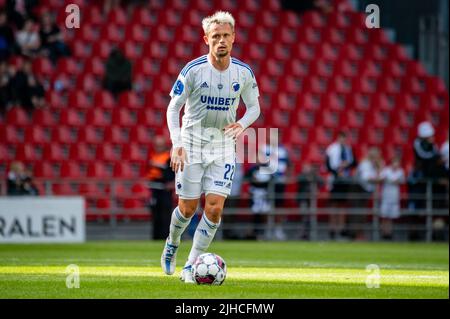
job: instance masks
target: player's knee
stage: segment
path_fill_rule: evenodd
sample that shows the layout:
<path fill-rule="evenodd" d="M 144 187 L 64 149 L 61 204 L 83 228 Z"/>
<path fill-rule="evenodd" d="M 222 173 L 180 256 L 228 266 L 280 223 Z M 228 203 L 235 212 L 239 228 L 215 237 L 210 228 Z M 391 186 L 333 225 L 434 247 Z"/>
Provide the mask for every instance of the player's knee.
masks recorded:
<path fill-rule="evenodd" d="M 222 214 L 223 208 L 219 203 L 207 203 L 205 206 L 205 211 L 206 215 L 211 222 L 217 223 L 219 222 Z"/>
<path fill-rule="evenodd" d="M 182 201 L 179 201 L 178 206 L 180 211 L 184 217 L 188 218 L 192 217 L 195 213 L 197 209 L 197 203 L 192 202 L 188 202 L 184 201 L 180 200 Z"/>

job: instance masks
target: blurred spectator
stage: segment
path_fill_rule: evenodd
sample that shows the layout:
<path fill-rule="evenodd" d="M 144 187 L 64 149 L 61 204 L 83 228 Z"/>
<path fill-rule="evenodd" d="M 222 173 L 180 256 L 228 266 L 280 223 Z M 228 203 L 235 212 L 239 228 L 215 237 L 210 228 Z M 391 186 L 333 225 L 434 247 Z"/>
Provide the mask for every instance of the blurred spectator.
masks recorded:
<path fill-rule="evenodd" d="M 6 12 L 0 9 L 0 62 L 7 60 L 14 51 L 16 47 L 15 39 L 13 29 L 8 24 L 8 18 Z"/>
<path fill-rule="evenodd" d="M 269 158 L 271 167 L 275 170 L 274 177 L 275 175 L 275 194 L 276 192 L 275 206 L 279 207 L 283 206 L 284 200 L 284 195 L 290 163 L 288 150 L 286 148 L 281 142 L 281 131 L 270 130 L 270 143 L 265 146 L 265 155 Z"/>
<path fill-rule="evenodd" d="M 241 201 L 242 195 L 242 184 L 243 186 L 245 172 L 244 167 L 244 162 L 246 157 L 245 153 L 249 150 L 246 148 L 244 148 L 242 154 L 239 150 L 236 153 L 235 169 L 232 180 L 232 185 L 230 194 L 225 202 L 225 208 L 238 208 Z M 230 228 L 225 228 L 222 233 L 224 239 L 235 239 L 240 238 L 242 234 L 242 230 L 237 230 Z M 238 223 L 239 221 L 236 214 L 227 214 L 221 217 L 224 224 Z M 243 145 L 244 141 L 244 135 L 239 136 L 240 141 L 237 142 L 237 145 Z"/>
<path fill-rule="evenodd" d="M 416 166 L 422 169 L 425 178 L 434 178 L 438 176 L 438 164 L 440 157 L 439 151 L 434 141 L 434 137 L 435 131 L 431 123 L 427 122 L 421 122 L 418 127 L 418 137 L 414 140 L 413 149 L 414 147 L 415 160 L 418 165 Z"/>
<path fill-rule="evenodd" d="M 18 102 L 22 106 L 29 111 L 31 111 L 36 108 L 40 108 L 45 106 L 45 101 L 44 97 L 45 93 L 43 87 L 38 80 L 34 75 L 32 71 L 32 62 L 29 60 L 25 60 L 22 64 L 18 66 L 11 81 L 12 94 L 14 101 Z"/>
<path fill-rule="evenodd" d="M 381 204 L 380 210 L 382 238 L 389 240 L 393 238 L 393 221 L 400 217 L 400 199 L 401 201 L 400 185 L 405 182 L 405 173 L 401 166 L 401 162 L 399 157 L 394 157 L 389 166 L 382 169 L 379 178 L 382 183 Z"/>
<path fill-rule="evenodd" d="M 112 93 L 116 98 L 122 91 L 131 90 L 132 84 L 132 64 L 125 56 L 119 48 L 112 49 L 106 62 L 105 74 L 104 81 L 104 87 Z"/>
<path fill-rule="evenodd" d="M 371 147 L 368 151 L 365 157 L 359 164 L 357 168 L 357 177 L 359 184 L 357 184 L 355 189 L 361 196 L 361 201 L 358 207 L 365 207 L 376 187 L 376 184 L 378 181 L 379 174 L 384 164 L 382 159 L 381 154 L 379 149 L 375 147 Z"/>
<path fill-rule="evenodd" d="M 303 165 L 302 171 L 297 180 L 298 190 L 298 202 L 301 210 L 306 213 L 307 212 L 312 213 L 308 210 L 311 208 L 311 202 L 310 200 L 313 192 L 317 195 L 320 188 L 323 186 L 324 182 L 318 171 L 318 167 L 307 163 Z M 308 214 L 302 219 L 304 228 L 302 234 L 300 234 L 300 238 L 305 239 L 309 238 L 310 223 L 310 219 L 311 215 Z"/>
<path fill-rule="evenodd" d="M 345 229 L 346 217 L 343 210 L 348 203 L 348 194 L 351 190 L 351 185 L 352 169 L 358 165 L 351 147 L 348 143 L 346 133 L 342 131 L 338 133 L 337 140 L 326 148 L 326 165 L 328 170 L 331 174 L 331 182 L 330 201 L 333 208 L 336 208 L 336 212 L 330 215 L 330 236 L 333 240 L 337 236 L 348 236 L 349 232 Z"/>
<path fill-rule="evenodd" d="M 284 10 L 292 10 L 297 12 L 301 14 L 307 11 L 314 10 L 324 13 L 329 13 L 333 11 L 333 7 L 330 1 L 324 0 L 305 0 L 297 1 L 281 0 L 281 4 Z"/>
<path fill-rule="evenodd" d="M 7 181 L 7 195 L 12 196 L 27 195 L 31 195 L 35 196 L 40 194 L 38 191 L 32 180 L 32 175 L 30 171 L 25 169 L 24 163 L 17 161 L 11 163 L 10 170 L 8 174 Z"/>
<path fill-rule="evenodd" d="M 22 29 L 24 25 L 25 20 L 28 18 L 33 17 L 33 11 L 34 7 L 38 5 L 39 0 L 6 0 L 6 10 L 8 17 L 9 21 L 14 24 L 17 29 Z"/>
<path fill-rule="evenodd" d="M 359 164 L 357 168 L 356 178 L 358 183 L 354 184 L 353 192 L 357 197 L 354 201 L 356 208 L 368 208 L 368 204 L 376 188 L 376 185 L 379 181 L 379 175 L 384 165 L 379 148 L 371 147 L 368 151 L 365 157 Z M 354 231 L 350 233 L 351 238 L 364 239 L 364 233 L 362 226 L 367 222 L 365 214 L 357 214 L 350 217 L 348 221 L 355 225 Z"/>
<path fill-rule="evenodd" d="M 44 12 L 42 16 L 39 34 L 42 48 L 44 55 L 48 56 L 55 65 L 59 57 L 71 55 L 69 49 L 63 41 L 63 36 L 60 29 L 53 20 L 52 15 L 48 12 Z"/>
<path fill-rule="evenodd" d="M 416 191 L 424 196 L 427 194 L 427 180 L 432 182 L 432 192 L 434 197 L 433 207 L 440 207 L 445 205 L 443 198 L 446 192 L 446 185 L 447 177 L 439 149 L 434 140 L 435 132 L 434 128 L 430 122 L 421 122 L 418 127 L 418 136 L 414 141 L 413 147 L 415 156 L 415 168 L 421 171 L 417 172 L 424 180 L 418 182 L 415 186 Z M 415 208 L 425 208 L 425 200 L 417 200 L 418 207 Z"/>
<path fill-rule="evenodd" d="M 119 8 L 121 3 L 121 0 L 104 0 L 103 3 L 103 8 L 104 14 L 108 14 L 110 11 L 116 8 Z"/>
<path fill-rule="evenodd" d="M 448 177 L 449 173 L 449 136 L 448 138 L 449 133 L 447 131 L 447 138 L 445 142 L 442 145 L 440 149 L 440 152 L 441 156 L 445 169 L 446 174 Z"/>
<path fill-rule="evenodd" d="M 13 97 L 12 96 L 11 79 L 10 66 L 5 62 L 0 62 L 0 113 L 4 113 L 5 112 L 10 108 Z"/>
<path fill-rule="evenodd" d="M 36 29 L 35 23 L 31 19 L 27 19 L 24 24 L 24 28 L 16 33 L 16 40 L 19 47 L 22 55 L 29 57 L 35 57 L 39 51 L 41 45 L 40 41 L 39 34 Z"/>
<path fill-rule="evenodd" d="M 153 239 L 166 239 L 169 234 L 169 229 L 172 210 L 172 203 L 173 183 L 175 176 L 170 166 L 170 151 L 164 137 L 162 136 L 156 136 L 154 141 L 153 152 L 150 156 L 149 163 L 149 170 L 147 176 L 151 192 L 150 208 L 151 210 L 153 222 Z"/>
<path fill-rule="evenodd" d="M 263 239 L 265 233 L 263 224 L 265 219 L 264 215 L 270 212 L 272 208 L 272 206 L 269 200 L 269 190 L 270 184 L 273 180 L 272 170 L 269 166 L 269 163 L 262 164 L 260 156 L 257 156 L 257 163 L 249 169 L 245 175 L 248 179 L 250 183 L 251 205 L 251 209 L 254 214 L 253 217 L 253 233 L 248 236 L 249 239 Z"/>
<path fill-rule="evenodd" d="M 270 143 L 265 146 L 265 154 L 274 173 L 274 180 L 275 184 L 274 188 L 275 194 L 275 207 L 283 207 L 284 203 L 284 197 L 286 186 L 288 173 L 290 169 L 289 153 L 285 146 L 281 143 L 282 139 L 282 130 L 270 130 Z M 286 236 L 283 230 L 282 225 L 286 218 L 285 216 L 276 216 L 276 224 L 275 235 L 279 240 L 283 240 Z"/>
<path fill-rule="evenodd" d="M 445 186 L 445 199 L 443 199 L 444 203 L 443 202 L 443 207 L 449 207 L 449 195 L 448 197 L 449 184 L 449 134 L 447 130 L 447 139 L 442 145 L 440 150 L 441 158 L 442 158 L 444 175 L 442 179 L 443 183 Z"/>

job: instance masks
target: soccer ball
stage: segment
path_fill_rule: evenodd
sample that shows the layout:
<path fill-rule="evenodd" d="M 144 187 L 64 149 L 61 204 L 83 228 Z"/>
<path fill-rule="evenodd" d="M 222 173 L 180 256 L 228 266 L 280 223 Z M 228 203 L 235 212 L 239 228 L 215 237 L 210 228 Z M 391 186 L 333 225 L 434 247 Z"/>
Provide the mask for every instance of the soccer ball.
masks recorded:
<path fill-rule="evenodd" d="M 219 256 L 215 254 L 211 253 L 206 253 L 197 257 L 197 258 L 193 265 L 192 269 L 192 273 L 194 280 L 197 284 L 216 285 L 221 285 L 224 281 L 226 277 L 226 265 L 223 259 Z"/>

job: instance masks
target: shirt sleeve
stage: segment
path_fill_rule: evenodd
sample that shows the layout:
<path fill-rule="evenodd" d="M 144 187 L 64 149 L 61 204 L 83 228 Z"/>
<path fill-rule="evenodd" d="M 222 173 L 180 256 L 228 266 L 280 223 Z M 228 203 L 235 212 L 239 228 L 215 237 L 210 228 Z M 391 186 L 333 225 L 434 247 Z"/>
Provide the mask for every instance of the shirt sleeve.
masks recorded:
<path fill-rule="evenodd" d="M 260 114 L 260 107 L 258 98 L 259 96 L 259 91 L 257 83 L 255 78 L 252 73 L 244 86 L 241 96 L 244 102 L 246 107 L 246 111 L 243 117 L 237 122 L 245 129 L 251 125 L 258 118 Z"/>
<path fill-rule="evenodd" d="M 190 93 L 190 83 L 188 78 L 189 74 L 186 77 L 180 74 L 177 79 L 172 88 L 170 93 L 171 99 L 166 113 L 168 128 L 170 133 L 170 137 L 174 148 L 182 146 L 181 134 L 180 119 L 180 111 L 187 99 Z"/>

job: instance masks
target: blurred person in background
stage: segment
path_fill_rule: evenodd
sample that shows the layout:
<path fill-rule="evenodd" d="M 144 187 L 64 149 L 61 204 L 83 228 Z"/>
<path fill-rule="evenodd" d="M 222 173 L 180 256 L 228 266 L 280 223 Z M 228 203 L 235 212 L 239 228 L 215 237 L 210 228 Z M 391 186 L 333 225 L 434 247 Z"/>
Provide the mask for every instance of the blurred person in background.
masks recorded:
<path fill-rule="evenodd" d="M 21 54 L 27 57 L 31 58 L 37 56 L 39 51 L 41 47 L 41 43 L 40 39 L 39 34 L 36 29 L 36 26 L 32 19 L 27 19 L 24 24 L 24 28 L 16 33 L 16 41 L 20 49 Z"/>
<path fill-rule="evenodd" d="M 25 59 L 21 65 L 20 63 L 13 73 L 14 74 L 11 80 L 11 84 L 12 94 L 13 100 L 17 102 L 22 106 L 29 112 L 33 111 L 34 109 L 44 107 L 45 105 L 45 101 L 44 97 L 45 93 L 44 89 L 42 85 L 33 73 L 32 68 L 32 64 L 31 60 Z"/>
<path fill-rule="evenodd" d="M 331 239 L 335 239 L 338 236 L 346 237 L 350 234 L 346 228 L 346 217 L 344 208 L 348 205 L 348 194 L 351 190 L 352 182 L 352 169 L 358 165 L 352 149 L 348 141 L 346 132 L 340 131 L 335 142 L 328 146 L 326 150 L 326 166 L 329 173 L 331 173 L 330 180 L 331 184 L 330 197 L 330 203 L 332 208 L 336 208 L 336 212 L 330 215 L 330 229 L 329 234 Z"/>
<path fill-rule="evenodd" d="M 358 206 L 362 207 L 366 207 L 368 201 L 375 190 L 376 184 L 379 180 L 379 174 L 384 165 L 383 159 L 382 159 L 380 151 L 377 147 L 370 147 L 364 159 L 358 164 L 356 176 L 359 183 L 357 184 L 355 189 L 357 193 L 361 194 L 360 200 Z"/>
<path fill-rule="evenodd" d="M 439 150 L 434 140 L 435 132 L 434 128 L 430 122 L 421 122 L 418 127 L 418 137 L 414 141 L 413 146 L 415 157 L 415 161 L 421 169 L 425 178 L 434 178 L 438 176 L 438 171 L 440 156 Z"/>
<path fill-rule="evenodd" d="M 132 86 L 132 66 L 131 62 L 127 59 L 123 53 L 119 48 L 115 47 L 111 51 L 106 62 L 105 71 L 105 75 L 103 81 L 103 87 L 109 91 L 117 98 L 121 92 L 131 90 Z"/>
<path fill-rule="evenodd" d="M 445 142 L 441 145 L 440 152 L 441 156 L 444 166 L 447 177 L 449 176 L 449 134 L 447 130 L 447 138 Z"/>
<path fill-rule="evenodd" d="M 415 188 L 418 194 L 426 195 L 427 191 L 427 181 L 432 183 L 432 193 L 435 198 L 433 200 L 433 207 L 440 208 L 445 204 L 443 198 L 446 192 L 446 184 L 448 176 L 445 172 L 445 167 L 442 160 L 440 151 L 435 142 L 435 130 L 433 126 L 430 122 L 425 121 L 418 124 L 418 137 L 414 140 L 413 147 L 415 158 L 415 168 L 421 171 L 415 173 L 424 179 L 416 183 Z M 425 199 L 421 200 L 417 200 L 418 208 L 425 208 Z"/>
<path fill-rule="evenodd" d="M 63 36 L 60 29 L 54 21 L 52 16 L 49 11 L 42 14 L 39 35 L 43 53 L 45 56 L 49 57 L 51 61 L 55 64 L 60 57 L 70 55 L 70 51 L 66 44 L 63 41 Z"/>
<path fill-rule="evenodd" d="M 173 183 L 175 176 L 170 166 L 170 150 L 167 145 L 166 140 L 163 136 L 156 136 L 154 141 L 153 150 L 149 159 L 149 170 L 147 176 L 149 182 L 149 186 L 151 190 L 150 208 L 153 219 L 153 240 L 166 239 L 168 235 L 172 209 Z"/>
<path fill-rule="evenodd" d="M 309 239 L 310 221 L 311 217 L 310 213 L 311 203 L 311 197 L 313 192 L 315 191 L 316 197 L 320 187 L 324 186 L 324 182 L 322 178 L 319 174 L 319 170 L 317 166 L 308 163 L 304 163 L 301 174 L 297 177 L 298 193 L 297 191 L 299 205 L 302 212 L 307 213 L 302 219 L 302 223 L 304 227 L 302 232 L 300 235 L 300 239 Z"/>
<path fill-rule="evenodd" d="M 270 137 L 269 144 L 265 145 L 265 156 L 271 159 L 269 163 L 273 166 L 275 187 L 274 188 L 275 194 L 275 208 L 283 207 L 285 199 L 285 191 L 290 169 L 289 153 L 285 146 L 281 144 L 282 136 L 282 130 L 270 130 Z M 286 236 L 282 226 L 286 219 L 286 216 L 276 216 L 276 222 L 275 237 L 280 240 L 284 240 Z"/>
<path fill-rule="evenodd" d="M 34 17 L 33 10 L 39 3 L 39 0 L 6 0 L 6 4 L 5 8 L 8 16 L 9 21 L 14 24 L 17 29 L 22 29 L 27 18 Z"/>
<path fill-rule="evenodd" d="M 6 12 L 0 9 L 0 62 L 7 60 L 10 56 L 15 51 L 16 47 L 15 38 L 13 30 L 9 24 L 8 26 L 8 18 Z"/>
<path fill-rule="evenodd" d="M 391 162 L 390 165 L 383 168 L 380 173 L 379 179 L 382 184 L 381 201 L 380 213 L 381 221 L 381 230 L 383 239 L 391 240 L 393 237 L 393 222 L 400 217 L 400 206 L 401 196 L 400 187 L 405 181 L 405 173 L 401 165 L 400 157 L 394 157 Z"/>
<path fill-rule="evenodd" d="M 356 208 L 364 209 L 368 208 L 369 200 L 371 199 L 379 181 L 379 175 L 384 164 L 380 151 L 377 147 L 370 147 L 364 159 L 359 164 L 357 168 L 356 175 L 357 183 L 354 184 L 353 192 L 357 197 L 354 201 Z M 351 233 L 351 238 L 364 239 L 364 232 L 361 228 L 366 222 L 366 213 L 360 214 L 359 213 L 350 217 L 351 222 L 357 225 L 355 231 Z"/>
<path fill-rule="evenodd" d="M 281 0 L 281 4 L 284 9 L 288 10 L 292 10 L 296 11 L 301 14 L 307 11 L 315 10 L 326 14 L 333 11 L 333 7 L 331 2 L 327 0 L 305 0 L 297 1 Z"/>
<path fill-rule="evenodd" d="M 12 97 L 11 79 L 12 79 L 10 71 L 10 68 L 6 62 L 0 62 L 0 113 L 4 113 L 11 107 Z"/>
<path fill-rule="evenodd" d="M 251 239 L 264 239 L 265 236 L 264 225 L 266 214 L 272 210 L 272 206 L 269 200 L 269 193 L 270 183 L 274 182 L 274 177 L 272 168 L 269 166 L 269 162 L 265 163 L 262 163 L 260 156 L 257 156 L 255 164 L 246 172 L 245 176 L 249 181 L 250 185 L 251 205 L 251 210 L 253 213 L 253 232 L 246 238 Z"/>
<path fill-rule="evenodd" d="M 446 141 L 442 144 L 440 151 L 441 156 L 443 164 L 443 175 L 445 175 L 442 179 L 446 189 L 445 192 L 445 200 L 444 207 L 449 207 L 449 198 L 448 194 L 449 186 L 449 178 L 448 180 L 449 174 L 449 133 L 447 130 L 447 137 Z"/>
<path fill-rule="evenodd" d="M 23 163 L 19 161 L 15 161 L 11 163 L 10 169 L 7 176 L 7 196 L 15 196 L 28 195 L 35 196 L 40 195 L 33 181 L 31 171 L 26 169 Z"/>

